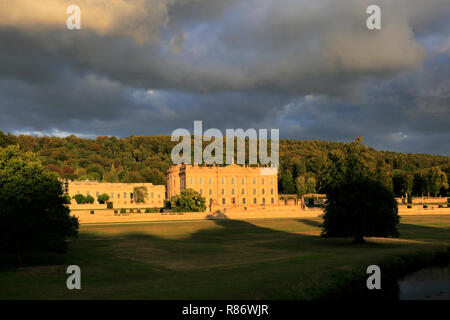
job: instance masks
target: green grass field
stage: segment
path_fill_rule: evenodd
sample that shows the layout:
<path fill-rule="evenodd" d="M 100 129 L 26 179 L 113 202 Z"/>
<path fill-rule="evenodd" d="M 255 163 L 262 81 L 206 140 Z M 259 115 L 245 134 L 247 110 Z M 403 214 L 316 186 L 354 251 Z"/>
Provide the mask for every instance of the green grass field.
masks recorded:
<path fill-rule="evenodd" d="M 44 254 L 26 257 L 25 262 L 29 265 L 19 269 L 6 265 L 4 256 L 0 273 L 0 299 L 313 299 L 321 297 L 327 290 L 357 276 L 365 275 L 366 267 L 404 255 L 441 250 L 450 246 L 450 216 L 406 216 L 401 219 L 400 239 L 369 238 L 367 244 L 353 246 L 350 239 L 327 239 L 319 237 L 321 219 L 293 219 L 217 220 L 116 224 L 101 224 L 81 225 L 79 239 L 70 242 L 70 251 L 64 255 Z M 82 272 L 82 290 L 67 290 L 66 285 L 66 267 L 71 264 L 80 265 Z"/>

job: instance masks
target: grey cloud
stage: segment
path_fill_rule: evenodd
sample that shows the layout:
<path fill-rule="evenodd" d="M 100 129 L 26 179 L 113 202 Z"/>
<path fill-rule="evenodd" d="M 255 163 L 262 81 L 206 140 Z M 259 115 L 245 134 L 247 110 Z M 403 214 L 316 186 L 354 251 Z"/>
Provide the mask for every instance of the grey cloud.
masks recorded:
<path fill-rule="evenodd" d="M 362 134 L 369 144 L 378 148 L 391 148 L 403 151 L 423 151 L 447 153 L 450 149 L 449 112 L 450 64 L 444 42 L 448 40 L 450 8 L 444 0 L 421 1 L 417 0 L 381 1 L 383 31 L 368 31 L 365 27 L 365 9 L 372 1 L 348 0 L 343 1 L 245 0 L 164 0 L 167 7 L 167 24 L 158 22 L 158 40 L 140 43 L 117 32 L 98 33 L 91 30 L 70 31 L 53 26 L 31 32 L 11 25 L 0 26 L 0 129 L 6 131 L 53 132 L 74 132 L 88 135 L 170 134 L 174 129 L 182 127 L 190 129 L 194 120 L 203 120 L 205 128 L 280 128 L 281 137 L 303 139 L 350 140 Z M 134 28 L 129 20 L 128 31 Z"/>

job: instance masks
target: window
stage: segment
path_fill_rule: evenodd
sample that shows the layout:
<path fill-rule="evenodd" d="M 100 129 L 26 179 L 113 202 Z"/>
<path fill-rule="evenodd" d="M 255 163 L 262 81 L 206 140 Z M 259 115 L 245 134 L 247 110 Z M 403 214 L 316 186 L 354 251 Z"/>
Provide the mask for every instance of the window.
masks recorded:
<path fill-rule="evenodd" d="M 225 189 L 222 189 L 221 191 L 223 196 L 225 193 Z"/>
<path fill-rule="evenodd" d="M 241 184 L 245 184 L 245 178 L 242 178 L 241 180 Z"/>
<path fill-rule="evenodd" d="M 209 178 L 209 183 L 211 186 L 212 182 L 212 178 Z"/>
<path fill-rule="evenodd" d="M 234 195 L 234 189 L 232 189 L 231 192 L 232 195 Z"/>
<path fill-rule="evenodd" d="M 256 184 L 256 178 L 253 178 L 253 184 Z"/>
<path fill-rule="evenodd" d="M 202 185 L 203 183 L 203 179 L 201 176 L 199 179 L 199 184 Z"/>
<path fill-rule="evenodd" d="M 200 195 L 203 195 L 203 189 L 200 189 Z"/>
<path fill-rule="evenodd" d="M 274 198 L 271 198 L 271 203 L 274 204 Z"/>
<path fill-rule="evenodd" d="M 271 194 L 274 194 L 274 190 L 275 189 L 271 188 Z"/>
<path fill-rule="evenodd" d="M 253 189 L 253 194 L 256 194 L 256 188 Z"/>
<path fill-rule="evenodd" d="M 262 192 L 263 196 L 265 193 L 265 189 L 263 187 Z"/>
<path fill-rule="evenodd" d="M 120 194 L 118 192 L 117 197 L 119 200 L 120 198 Z"/>
<path fill-rule="evenodd" d="M 158 194 L 158 199 L 162 198 L 161 197 L 161 194 Z"/>
<path fill-rule="evenodd" d="M 262 184 L 264 184 L 264 178 L 262 178 Z"/>
<path fill-rule="evenodd" d="M 209 189 L 209 195 L 212 195 L 212 189 Z"/>
<path fill-rule="evenodd" d="M 152 192 L 151 194 L 151 198 L 154 198 L 154 193 Z"/>
<path fill-rule="evenodd" d="M 272 177 L 270 181 L 272 181 L 269 183 L 273 184 L 273 178 Z"/>
<path fill-rule="evenodd" d="M 222 198 L 222 204 L 225 204 L 225 198 Z"/>
<path fill-rule="evenodd" d="M 221 183 L 224 184 L 225 184 L 225 179 L 223 178 L 221 178 Z"/>
<path fill-rule="evenodd" d="M 242 198 L 242 203 L 245 204 L 246 204 L 246 199 L 244 198 Z"/>
<path fill-rule="evenodd" d="M 256 198 L 252 199 L 254 200 L 253 203 L 256 204 L 257 203 L 257 199 Z"/>
<path fill-rule="evenodd" d="M 191 177 L 189 181 L 191 182 L 189 182 L 192 186 L 193 182 L 193 178 Z"/>
<path fill-rule="evenodd" d="M 265 198 L 262 198 L 262 203 L 264 206 L 265 202 Z"/>
<path fill-rule="evenodd" d="M 245 193 L 245 189 L 242 189 L 242 195 L 246 194 Z"/>
<path fill-rule="evenodd" d="M 100 196 L 99 195 L 99 192 L 96 192 L 96 197 Z"/>
<path fill-rule="evenodd" d="M 234 184 L 234 178 L 231 178 L 231 184 Z"/>
<path fill-rule="evenodd" d="M 127 196 L 126 192 L 125 191 L 124 194 L 124 200 Z"/>
<path fill-rule="evenodd" d="M 115 198 L 114 197 L 114 193 L 111 193 L 111 199 Z"/>

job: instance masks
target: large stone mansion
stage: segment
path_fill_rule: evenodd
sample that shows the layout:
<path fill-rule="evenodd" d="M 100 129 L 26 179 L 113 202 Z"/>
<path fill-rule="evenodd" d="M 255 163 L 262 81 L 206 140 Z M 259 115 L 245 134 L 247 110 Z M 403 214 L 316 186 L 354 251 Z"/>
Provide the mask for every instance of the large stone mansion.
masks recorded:
<path fill-rule="evenodd" d="M 136 187 L 146 187 L 148 194 L 147 198 L 143 206 L 163 208 L 165 202 L 185 189 L 191 188 L 200 193 L 206 200 L 206 206 L 223 207 L 235 207 L 274 206 L 279 205 L 277 173 L 276 168 L 240 166 L 235 164 L 224 166 L 204 166 L 183 164 L 170 167 L 167 172 L 167 187 L 163 185 L 154 185 L 150 183 L 104 183 L 92 181 L 67 181 L 63 183 L 65 193 L 72 198 L 77 194 L 90 195 L 96 200 L 99 195 L 106 194 L 110 197 L 109 202 L 113 202 L 114 208 L 133 206 L 137 205 L 134 194 Z"/>
<path fill-rule="evenodd" d="M 223 207 L 271 206 L 278 205 L 278 192 L 277 169 L 264 167 L 255 167 L 241 166 L 233 164 L 224 167 L 214 166 L 209 166 L 189 165 L 184 164 L 172 166 L 167 173 L 167 195 L 168 199 L 175 195 L 179 194 L 182 190 L 190 188 L 200 193 L 206 200 L 206 204 Z"/>
<path fill-rule="evenodd" d="M 164 206 L 165 196 L 165 185 L 154 185 L 151 183 L 105 183 L 93 181 L 65 181 L 63 184 L 65 194 L 68 194 L 72 199 L 76 194 L 81 194 L 85 196 L 90 195 L 96 200 L 99 195 L 106 194 L 111 198 L 107 201 L 113 202 L 114 207 L 124 207 L 137 204 L 134 196 L 135 188 L 146 187 L 147 191 L 147 198 L 143 204 L 148 206 L 161 208 Z"/>

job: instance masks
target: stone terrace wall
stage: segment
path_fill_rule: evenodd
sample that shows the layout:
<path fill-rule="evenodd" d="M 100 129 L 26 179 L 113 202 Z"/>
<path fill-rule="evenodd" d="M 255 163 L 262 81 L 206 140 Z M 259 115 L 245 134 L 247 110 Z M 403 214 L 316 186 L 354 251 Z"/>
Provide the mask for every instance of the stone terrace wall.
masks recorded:
<path fill-rule="evenodd" d="M 80 211 L 73 211 L 71 214 L 79 218 L 80 223 L 132 222 L 145 221 L 159 221 L 182 220 L 193 220 L 216 219 L 241 219 L 264 218 L 293 218 L 318 217 L 322 215 L 324 211 L 315 209 L 311 210 L 285 210 L 281 209 L 277 211 L 268 210 L 239 212 L 223 211 L 211 213 L 207 212 L 197 213 L 199 212 L 173 213 L 131 213 L 124 215 L 114 214 L 114 210 L 103 210 L 95 211 L 94 214 L 90 214 L 90 210 Z"/>

